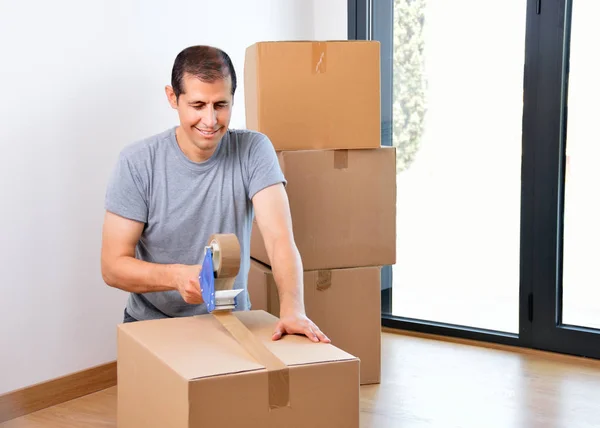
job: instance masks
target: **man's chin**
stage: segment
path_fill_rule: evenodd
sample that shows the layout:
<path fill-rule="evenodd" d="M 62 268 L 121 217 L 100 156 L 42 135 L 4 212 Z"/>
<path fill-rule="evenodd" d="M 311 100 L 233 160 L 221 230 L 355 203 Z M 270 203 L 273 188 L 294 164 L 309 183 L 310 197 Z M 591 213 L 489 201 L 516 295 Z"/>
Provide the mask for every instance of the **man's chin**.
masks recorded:
<path fill-rule="evenodd" d="M 216 148 L 223 136 L 221 132 L 219 132 L 210 137 L 200 136 L 198 134 L 194 135 L 193 141 L 198 148 L 209 151 Z"/>

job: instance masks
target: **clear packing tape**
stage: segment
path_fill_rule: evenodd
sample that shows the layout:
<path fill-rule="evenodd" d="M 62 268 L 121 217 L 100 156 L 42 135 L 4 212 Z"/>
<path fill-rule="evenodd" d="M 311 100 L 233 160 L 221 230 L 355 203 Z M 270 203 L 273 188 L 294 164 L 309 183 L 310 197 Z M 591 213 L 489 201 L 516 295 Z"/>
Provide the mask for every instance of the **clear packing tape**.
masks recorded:
<path fill-rule="evenodd" d="M 270 410 L 290 406 L 289 368 L 256 337 L 232 312 L 235 307 L 234 298 L 240 290 L 233 290 L 234 282 L 240 268 L 240 246 L 236 236 L 232 234 L 215 234 L 210 237 L 206 247 L 199 280 L 202 294 L 208 310 L 243 348 L 258 362 L 266 368 L 268 377 L 268 400 Z M 225 305 L 220 299 L 220 295 L 225 296 Z M 232 296 L 231 302 L 227 299 Z"/>

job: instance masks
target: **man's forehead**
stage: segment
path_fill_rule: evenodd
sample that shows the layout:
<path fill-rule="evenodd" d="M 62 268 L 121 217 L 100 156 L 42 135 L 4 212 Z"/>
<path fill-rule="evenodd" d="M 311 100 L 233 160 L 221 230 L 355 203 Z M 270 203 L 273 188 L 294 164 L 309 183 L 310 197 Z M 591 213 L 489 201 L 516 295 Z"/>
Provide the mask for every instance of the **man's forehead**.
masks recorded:
<path fill-rule="evenodd" d="M 189 103 L 207 103 L 228 102 L 232 100 L 231 87 L 231 82 L 226 80 L 220 79 L 213 82 L 205 82 L 198 78 L 193 78 L 184 82 L 181 95 Z"/>
<path fill-rule="evenodd" d="M 182 82 L 185 87 L 191 86 L 196 87 L 212 87 L 217 88 L 226 87 L 227 89 L 231 89 L 232 83 L 231 76 L 229 75 L 223 77 L 210 79 L 204 79 L 200 76 L 194 75 L 186 72 L 183 76 Z"/>

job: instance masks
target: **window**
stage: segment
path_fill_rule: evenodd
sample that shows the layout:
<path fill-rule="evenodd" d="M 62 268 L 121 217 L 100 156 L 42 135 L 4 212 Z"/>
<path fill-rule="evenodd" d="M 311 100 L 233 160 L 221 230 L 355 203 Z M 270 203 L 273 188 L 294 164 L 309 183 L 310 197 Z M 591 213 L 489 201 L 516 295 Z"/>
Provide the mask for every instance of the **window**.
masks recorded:
<path fill-rule="evenodd" d="M 595 167 L 597 134 L 593 113 L 593 100 L 600 96 L 600 88 L 594 77 L 600 71 L 593 60 L 593 34 L 599 32 L 592 19 L 600 9 L 594 2 L 558 0 L 515 0 L 483 4 L 476 0 L 437 2 L 422 0 L 348 0 L 349 39 L 377 39 L 381 44 L 382 144 L 397 147 L 397 264 L 382 270 L 382 313 L 384 325 L 591 356 L 600 358 L 600 290 L 600 277 L 594 268 L 594 244 L 600 240 L 600 227 L 596 223 L 600 209 L 594 186 L 600 176 Z"/>

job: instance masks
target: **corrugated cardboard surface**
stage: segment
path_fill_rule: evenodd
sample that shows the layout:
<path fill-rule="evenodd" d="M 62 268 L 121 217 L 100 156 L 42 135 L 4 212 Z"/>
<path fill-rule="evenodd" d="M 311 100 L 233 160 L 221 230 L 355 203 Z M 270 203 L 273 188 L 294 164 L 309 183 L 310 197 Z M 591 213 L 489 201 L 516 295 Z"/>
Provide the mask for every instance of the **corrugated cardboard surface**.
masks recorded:
<path fill-rule="evenodd" d="M 359 427 L 359 360 L 330 344 L 314 343 L 302 336 L 285 336 L 281 341 L 271 341 L 271 335 L 278 319 L 263 311 L 233 313 L 272 353 L 289 367 L 289 386 L 290 406 L 271 409 L 269 405 L 269 373 L 228 332 L 213 315 L 159 320 L 122 324 L 118 326 L 118 424 L 120 428 L 159 427 L 182 428 L 203 426 L 220 427 L 340 427 Z"/>
<path fill-rule="evenodd" d="M 382 147 L 378 149 L 356 150 L 311 150 L 278 152 L 279 162 L 288 181 L 287 187 L 295 241 L 301 256 L 304 270 L 329 269 L 351 267 L 391 265 L 396 263 L 396 164 L 395 147 Z M 251 257 L 271 266 L 258 225 L 254 221 L 251 242 Z"/>
<path fill-rule="evenodd" d="M 332 341 L 334 345 L 360 358 L 360 384 L 380 383 L 381 337 L 381 306 L 380 267 L 357 268 L 311 271 L 304 272 L 304 283 L 305 305 L 307 314 Z M 266 266 L 252 259 L 248 287 L 253 309 L 263 309 L 279 317 L 279 303 L 277 291 L 271 270 Z"/>
<path fill-rule="evenodd" d="M 245 56 L 245 96 L 246 128 L 266 133 L 277 150 L 367 148 L 379 148 L 381 127 L 380 112 L 380 43 L 375 41 L 277 41 L 273 42 L 261 42 L 248 47 Z"/>

